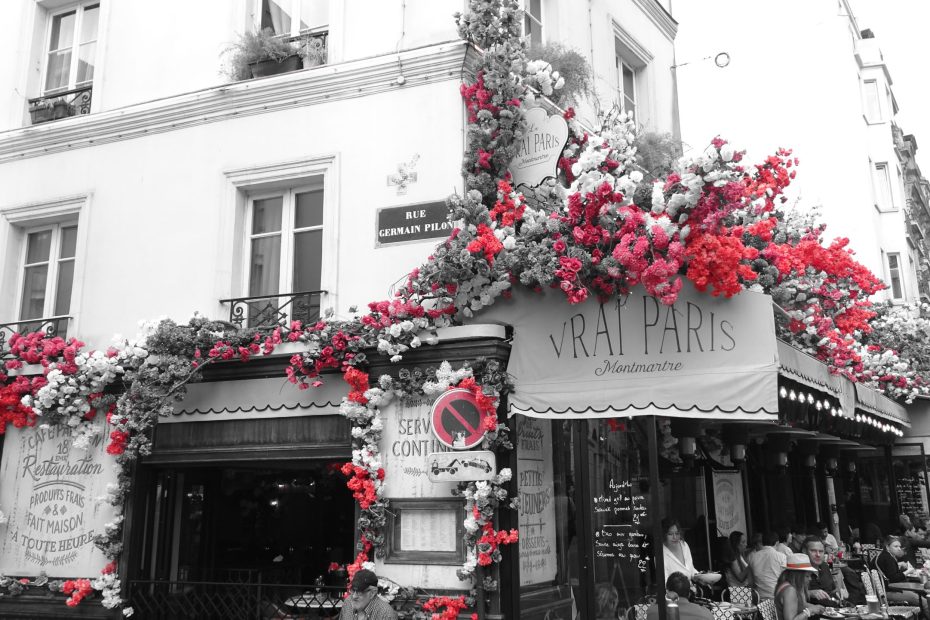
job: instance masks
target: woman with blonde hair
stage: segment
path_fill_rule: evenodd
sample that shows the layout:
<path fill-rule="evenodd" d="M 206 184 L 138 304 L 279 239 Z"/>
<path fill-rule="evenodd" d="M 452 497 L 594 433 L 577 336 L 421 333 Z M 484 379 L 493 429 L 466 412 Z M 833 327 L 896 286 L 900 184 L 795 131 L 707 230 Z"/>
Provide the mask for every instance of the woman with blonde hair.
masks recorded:
<path fill-rule="evenodd" d="M 775 601 L 778 620 L 807 620 L 812 616 L 822 613 L 824 609 L 821 605 L 807 604 L 808 594 L 808 584 L 812 575 L 818 572 L 811 564 L 809 557 L 803 553 L 793 553 L 787 557 L 785 569 L 778 580 L 775 591 Z"/>

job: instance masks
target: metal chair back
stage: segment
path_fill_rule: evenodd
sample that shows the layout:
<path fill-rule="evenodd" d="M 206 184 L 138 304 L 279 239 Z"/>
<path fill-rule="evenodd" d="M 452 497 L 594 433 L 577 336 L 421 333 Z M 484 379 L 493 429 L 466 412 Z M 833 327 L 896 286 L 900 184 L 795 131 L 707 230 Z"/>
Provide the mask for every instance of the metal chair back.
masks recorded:
<path fill-rule="evenodd" d="M 756 590 L 749 586 L 730 586 L 721 593 L 722 600 L 736 604 L 748 606 L 754 606 L 759 604 L 760 596 Z"/>

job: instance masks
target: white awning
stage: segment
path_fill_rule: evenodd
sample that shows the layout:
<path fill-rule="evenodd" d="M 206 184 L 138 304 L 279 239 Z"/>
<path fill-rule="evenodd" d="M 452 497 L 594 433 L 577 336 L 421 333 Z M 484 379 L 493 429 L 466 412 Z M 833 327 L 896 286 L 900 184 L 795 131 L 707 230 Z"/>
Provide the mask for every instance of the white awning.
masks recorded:
<path fill-rule="evenodd" d="M 216 421 L 225 420 L 296 417 L 314 415 L 337 415 L 342 398 L 348 393 L 348 386 L 337 373 L 323 378 L 323 386 L 300 391 L 284 377 L 278 378 L 246 379 L 197 383 L 189 385 L 186 397 L 176 405 L 172 416 L 161 419 L 162 423 Z"/>
<path fill-rule="evenodd" d="M 906 409 L 901 405 L 885 396 L 884 394 L 859 384 L 855 384 L 856 402 L 857 408 L 890 421 L 910 427 L 910 422 Z"/>
<path fill-rule="evenodd" d="M 476 321 L 513 325 L 513 339 L 508 371 L 515 379 L 515 389 L 509 397 L 511 412 L 546 418 L 651 415 L 737 419 L 760 421 L 778 419 L 777 389 L 778 361 L 770 297 L 748 291 L 727 300 L 702 294 L 686 282 L 675 304 L 668 307 L 638 287 L 628 296 L 613 298 L 602 304 L 595 299 L 570 306 L 558 290 L 535 294 L 519 288 L 510 300 L 500 300 L 477 316 Z"/>

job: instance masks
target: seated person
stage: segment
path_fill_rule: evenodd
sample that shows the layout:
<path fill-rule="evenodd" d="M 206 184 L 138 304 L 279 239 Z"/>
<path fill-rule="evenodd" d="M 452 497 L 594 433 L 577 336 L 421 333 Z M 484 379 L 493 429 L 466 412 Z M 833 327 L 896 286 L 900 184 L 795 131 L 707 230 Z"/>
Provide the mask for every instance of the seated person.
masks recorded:
<path fill-rule="evenodd" d="M 908 570 L 908 564 L 901 561 L 905 554 L 901 541 L 897 536 L 886 536 L 884 540 L 884 548 L 876 559 L 876 566 L 886 581 L 886 585 L 898 582 L 906 582 L 907 578 L 903 571 Z M 914 591 L 893 591 L 890 587 L 886 587 L 888 602 L 914 606 L 919 606 L 920 596 Z"/>
<path fill-rule="evenodd" d="M 821 614 L 824 609 L 821 605 L 808 603 L 808 584 L 811 576 L 818 572 L 811 565 L 808 556 L 802 553 L 793 553 L 787 557 L 785 569 L 779 578 L 775 591 L 775 599 L 777 616 L 778 620 L 807 620 L 814 615 Z"/>
<path fill-rule="evenodd" d="M 817 530 L 828 554 L 835 554 L 839 547 L 837 540 L 829 530 L 825 522 L 819 522 L 817 525 Z"/>
<path fill-rule="evenodd" d="M 617 620 L 616 612 L 619 601 L 619 594 L 616 588 L 609 583 L 598 583 L 595 587 L 596 613 L 597 620 Z"/>
<path fill-rule="evenodd" d="M 778 535 L 772 532 L 767 532 L 763 539 L 764 547 L 750 555 L 749 562 L 755 585 L 760 597 L 764 599 L 774 599 L 774 592 L 778 579 L 784 570 L 786 562 L 786 556 L 776 550 L 774 546 L 778 541 Z"/>
<path fill-rule="evenodd" d="M 752 584 L 752 576 L 747 557 L 747 546 L 746 535 L 738 531 L 731 532 L 726 550 L 722 559 L 725 565 L 725 573 L 728 586 L 748 586 Z"/>
<path fill-rule="evenodd" d="M 673 572 L 666 581 L 667 598 L 672 599 L 677 596 L 677 601 L 679 608 L 679 620 L 715 620 L 711 611 L 697 604 L 690 602 L 689 598 L 691 583 L 689 577 L 680 572 Z M 658 620 L 658 603 L 650 606 L 647 610 L 647 620 Z"/>
<path fill-rule="evenodd" d="M 818 536 L 809 536 L 804 543 L 805 552 L 809 559 L 815 573 L 811 575 L 808 588 L 808 600 L 828 607 L 839 607 L 841 600 L 846 598 L 846 592 L 839 590 L 829 567 L 825 561 L 825 545 Z"/>

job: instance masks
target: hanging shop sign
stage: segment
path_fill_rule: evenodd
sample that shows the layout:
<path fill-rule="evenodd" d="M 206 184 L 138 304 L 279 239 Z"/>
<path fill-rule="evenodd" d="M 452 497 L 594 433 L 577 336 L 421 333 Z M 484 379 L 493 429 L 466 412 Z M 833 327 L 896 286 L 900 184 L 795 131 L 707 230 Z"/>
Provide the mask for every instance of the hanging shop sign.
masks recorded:
<path fill-rule="evenodd" d="M 737 471 L 713 471 L 714 499 L 717 531 L 719 537 L 728 537 L 732 531 L 746 532 L 745 509 L 741 473 Z"/>
<path fill-rule="evenodd" d="M 433 431 L 436 437 L 442 444 L 457 450 L 467 450 L 479 444 L 485 435 L 484 420 L 487 416 L 480 410 L 474 395 L 467 389 L 454 389 L 447 391 L 437 398 L 432 407 L 431 415 Z"/>
<path fill-rule="evenodd" d="M 56 426 L 45 428 L 7 428 L 0 465 L 0 510 L 9 518 L 5 524 L 0 524 L 0 574 L 37 575 L 43 571 L 50 577 L 68 577 L 98 574 L 108 561 L 94 543 L 94 538 L 104 533 L 106 524 L 113 519 L 112 506 L 97 499 L 106 496 L 108 484 L 117 483 L 112 457 L 106 453 L 105 421 L 98 416 L 99 433 L 92 438 L 87 449 L 73 448 L 70 429 Z"/>
<path fill-rule="evenodd" d="M 453 231 L 453 225 L 449 218 L 449 209 L 444 201 L 433 202 L 397 207 L 382 208 L 377 211 L 376 222 L 376 247 L 400 243 L 447 237 Z"/>
<path fill-rule="evenodd" d="M 496 457 L 492 451 L 458 451 L 456 452 L 443 452 L 433 453 L 428 456 L 428 478 L 433 482 L 447 482 L 491 480 L 497 474 Z"/>
<path fill-rule="evenodd" d="M 548 178 L 557 177 L 557 164 L 567 143 L 568 137 L 568 128 L 566 120 L 560 115 L 549 115 L 543 108 L 532 108 L 525 115 L 527 129 L 523 137 L 517 144 L 516 155 L 509 166 L 515 188 L 521 185 L 531 188 L 537 187 Z"/>
<path fill-rule="evenodd" d="M 567 304 L 559 290 L 547 290 L 540 294 L 517 289 L 510 300 L 501 300 L 479 315 L 478 321 L 512 325 L 514 334 L 508 372 L 515 378 L 515 389 L 509 398 L 511 411 L 539 417 L 603 417 L 649 415 L 765 420 L 777 419 L 777 389 L 778 361 L 771 298 L 747 290 L 729 300 L 700 293 L 689 283 L 685 283 L 675 303 L 667 306 L 638 286 L 629 294 L 601 302 L 593 298 L 576 305 Z"/>

